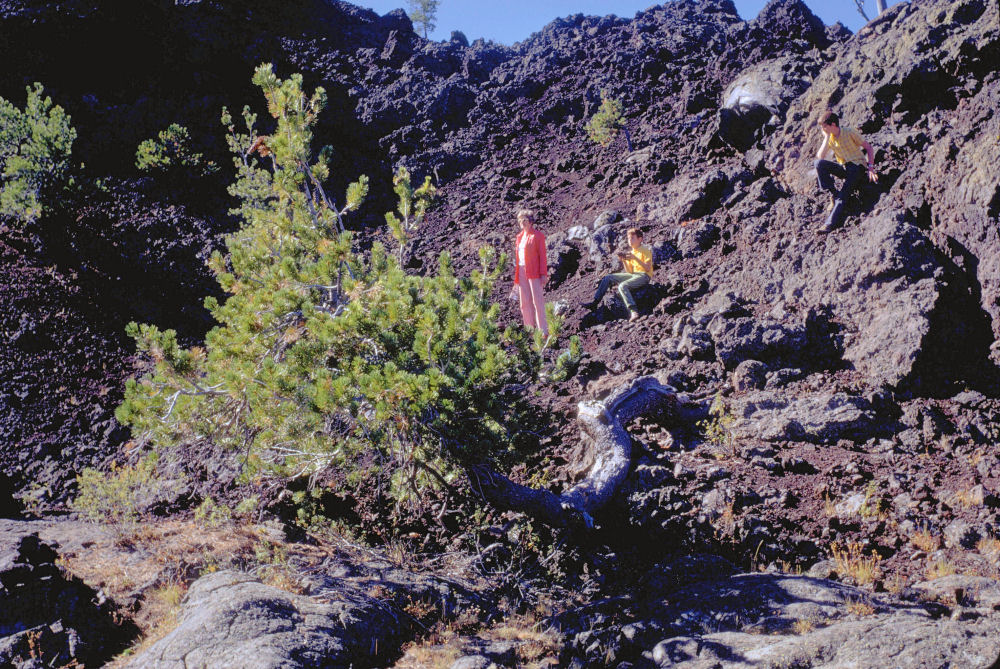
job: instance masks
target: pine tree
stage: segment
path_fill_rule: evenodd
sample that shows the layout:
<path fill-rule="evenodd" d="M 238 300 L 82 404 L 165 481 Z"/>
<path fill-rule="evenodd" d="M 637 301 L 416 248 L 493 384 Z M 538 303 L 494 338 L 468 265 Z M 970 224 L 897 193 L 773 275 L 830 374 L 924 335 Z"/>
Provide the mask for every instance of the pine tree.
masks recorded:
<path fill-rule="evenodd" d="M 601 91 L 601 107 L 588 122 L 586 128 L 589 138 L 602 146 L 607 146 L 617 135 L 620 131 L 624 131 L 629 151 L 632 151 L 631 139 L 623 115 L 623 106 L 620 100 L 609 97 L 606 91 Z"/>
<path fill-rule="evenodd" d="M 480 251 L 481 268 L 466 279 L 455 276 L 448 254 L 442 254 L 436 276 L 411 276 L 377 243 L 365 258 L 355 252 L 341 218 L 359 207 L 368 189 L 364 176 L 348 188 L 343 206 L 335 206 L 323 187 L 329 176 L 326 150 L 312 154 L 312 131 L 326 98 L 321 88 L 307 98 L 299 75 L 279 80 L 269 64 L 257 69 L 253 80 L 263 91 L 275 126 L 268 136 L 256 132 L 256 117 L 244 108 L 245 132 L 237 132 L 229 112 L 223 114 L 239 175 L 230 191 L 240 199 L 241 228 L 227 238 L 227 254 L 215 253 L 210 262 L 228 299 L 205 301 L 218 323 L 200 347 L 181 348 L 173 331 L 133 323 L 127 328 L 150 363 L 146 375 L 128 382 L 125 399 L 115 415 L 141 440 L 160 448 L 197 441 L 241 452 L 251 474 L 298 478 L 335 467 L 349 483 L 376 474 L 396 500 L 419 502 L 428 488 L 447 487 L 468 463 L 491 463 L 508 448 L 508 426 L 518 422 L 502 391 L 507 384 L 524 381 L 532 363 L 523 336 L 497 326 L 498 307 L 490 302 L 491 290 L 507 260 L 487 248 Z"/>
<path fill-rule="evenodd" d="M 419 27 L 422 31 L 423 36 L 426 40 L 430 34 L 436 27 L 436 21 L 437 11 L 440 4 L 440 0 L 408 0 L 408 4 L 410 8 L 409 16 L 415 27 Z"/>
<path fill-rule="evenodd" d="M 22 223 L 29 223 L 37 220 L 52 203 L 56 193 L 71 182 L 69 175 L 69 160 L 76 133 L 70 119 L 61 106 L 54 104 L 39 82 L 28 88 L 26 104 L 23 112 L 5 99 L 0 98 L 0 216 L 9 217 Z"/>

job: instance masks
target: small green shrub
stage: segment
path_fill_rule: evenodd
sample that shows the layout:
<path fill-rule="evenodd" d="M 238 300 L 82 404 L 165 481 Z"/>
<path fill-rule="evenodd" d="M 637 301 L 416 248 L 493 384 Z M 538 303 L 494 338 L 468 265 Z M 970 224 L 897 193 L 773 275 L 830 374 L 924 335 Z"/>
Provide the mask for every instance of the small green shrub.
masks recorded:
<path fill-rule="evenodd" d="M 322 505 L 322 497 L 325 491 L 318 487 L 312 487 L 306 490 L 300 490 L 293 493 L 291 499 L 295 506 L 296 524 L 309 531 L 317 531 L 330 523 L 330 519 L 324 515 Z"/>
<path fill-rule="evenodd" d="M 150 504 L 168 492 L 171 486 L 157 474 L 158 457 L 154 452 L 133 465 L 113 465 L 108 473 L 88 467 L 77 478 L 79 492 L 71 507 L 90 521 L 109 524 L 121 539 L 133 534 L 136 525 Z"/>
<path fill-rule="evenodd" d="M 867 486 L 864 499 L 859 509 L 859 515 L 864 518 L 874 518 L 883 517 L 889 508 L 889 502 L 879 495 L 877 483 L 872 480 Z"/>
<path fill-rule="evenodd" d="M 717 393 L 709 409 L 709 418 L 697 422 L 707 441 L 718 446 L 723 446 L 730 456 L 735 457 L 737 444 L 732 429 L 735 419 L 721 395 Z"/>
<path fill-rule="evenodd" d="M 578 336 L 574 335 L 570 337 L 568 348 L 560 353 L 556 359 L 550 377 L 553 381 L 563 381 L 571 377 L 575 372 L 582 356 L 582 348 Z"/>
<path fill-rule="evenodd" d="M 603 147 L 611 143 L 620 131 L 625 131 L 627 141 L 631 152 L 631 142 L 623 115 L 623 105 L 620 100 L 609 98 L 607 92 L 602 90 L 601 95 L 601 105 L 599 109 L 585 126 L 589 138 Z"/>
<path fill-rule="evenodd" d="M 144 140 L 137 149 L 135 165 L 142 172 L 161 173 L 175 169 L 183 169 L 198 175 L 204 175 L 215 170 L 215 163 L 204 161 L 202 154 L 192 151 L 190 133 L 186 127 L 173 123 L 166 129 L 159 132 L 157 138 Z"/>
<path fill-rule="evenodd" d="M 35 221 L 50 207 L 56 193 L 72 183 L 69 160 L 73 143 L 77 135 L 71 124 L 71 119 L 59 105 L 53 105 L 51 98 L 44 95 L 43 85 L 37 83 L 27 89 L 27 100 L 23 112 L 5 99 L 0 98 L 0 216 L 10 218 L 23 224 Z"/>
<path fill-rule="evenodd" d="M 196 508 L 194 516 L 195 521 L 210 529 L 215 529 L 227 523 L 232 519 L 233 513 L 228 506 L 216 503 L 213 498 L 209 496 Z"/>
<path fill-rule="evenodd" d="M 233 516 L 240 518 L 250 518 L 258 510 L 259 504 L 259 498 L 256 496 L 252 496 L 240 502 L 233 510 Z"/>

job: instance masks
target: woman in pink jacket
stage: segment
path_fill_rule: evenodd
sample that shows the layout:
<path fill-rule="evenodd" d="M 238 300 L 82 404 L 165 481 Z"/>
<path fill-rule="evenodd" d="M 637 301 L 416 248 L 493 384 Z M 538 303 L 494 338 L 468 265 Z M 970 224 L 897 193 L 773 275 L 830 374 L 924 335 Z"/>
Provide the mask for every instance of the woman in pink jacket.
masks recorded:
<path fill-rule="evenodd" d="M 516 238 L 515 245 L 515 264 L 514 283 L 519 295 L 521 311 L 525 327 L 535 327 L 547 334 L 548 330 L 545 312 L 545 303 L 543 293 L 543 285 L 547 277 L 547 266 L 545 236 L 535 228 L 535 212 L 528 209 L 522 209 L 517 212 L 517 219 L 521 229 Z"/>

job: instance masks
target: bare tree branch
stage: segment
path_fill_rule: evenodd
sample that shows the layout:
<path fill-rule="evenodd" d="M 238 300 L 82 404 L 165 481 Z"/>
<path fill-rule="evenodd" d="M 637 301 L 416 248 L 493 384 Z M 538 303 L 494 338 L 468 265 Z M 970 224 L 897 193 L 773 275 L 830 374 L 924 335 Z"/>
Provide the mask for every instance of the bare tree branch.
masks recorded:
<path fill-rule="evenodd" d="M 866 22 L 870 21 L 870 20 L 864 9 L 864 0 L 855 0 L 856 7 L 859 12 Z"/>

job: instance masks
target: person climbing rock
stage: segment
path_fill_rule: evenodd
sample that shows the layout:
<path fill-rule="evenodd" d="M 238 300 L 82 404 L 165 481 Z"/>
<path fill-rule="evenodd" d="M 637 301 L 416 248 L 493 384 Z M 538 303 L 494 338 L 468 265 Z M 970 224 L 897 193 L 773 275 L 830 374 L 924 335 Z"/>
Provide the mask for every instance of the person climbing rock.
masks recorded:
<path fill-rule="evenodd" d="M 820 189 L 830 192 L 829 215 L 820 231 L 828 232 L 839 226 L 842 222 L 846 198 L 859 184 L 866 167 L 869 180 L 875 184 L 878 179 L 874 166 L 874 152 L 871 145 L 854 129 L 840 126 L 840 120 L 837 114 L 829 110 L 820 117 L 819 124 L 824 136 L 822 144 L 817 152 L 814 164 Z M 838 189 L 834 182 L 834 177 L 842 179 L 843 185 Z M 831 150 L 836 162 L 825 159 Z"/>
<path fill-rule="evenodd" d="M 652 277 L 653 270 L 652 253 L 648 247 L 642 245 L 643 235 L 642 231 L 636 228 L 630 228 L 627 233 L 629 246 L 629 252 L 617 254 L 623 264 L 624 271 L 619 273 L 612 273 L 602 278 L 592 301 L 584 304 L 586 308 L 593 310 L 598 306 L 605 293 L 612 284 L 616 285 L 618 292 L 630 313 L 629 321 L 635 321 L 639 316 L 635 301 L 631 291 L 636 288 L 647 285 Z"/>
<path fill-rule="evenodd" d="M 522 209 L 517 212 L 517 219 L 520 229 L 515 241 L 515 263 L 514 284 L 519 298 L 522 317 L 525 326 L 538 328 L 544 333 L 548 332 L 543 291 L 543 285 L 547 277 L 547 264 L 545 235 L 535 228 L 535 211 L 528 209 Z"/>

